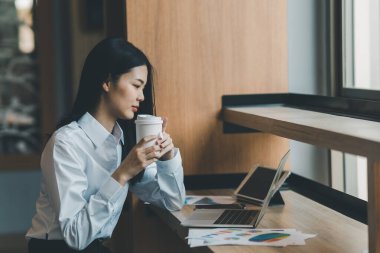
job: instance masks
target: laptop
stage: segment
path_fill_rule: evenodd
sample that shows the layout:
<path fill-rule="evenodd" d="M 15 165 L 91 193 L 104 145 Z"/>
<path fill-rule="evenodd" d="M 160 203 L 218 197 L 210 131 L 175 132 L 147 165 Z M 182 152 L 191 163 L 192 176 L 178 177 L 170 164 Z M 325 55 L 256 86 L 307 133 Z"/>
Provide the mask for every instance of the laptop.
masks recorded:
<path fill-rule="evenodd" d="M 281 181 L 285 181 L 284 177 L 287 178 L 288 173 L 282 173 L 290 152 L 290 149 L 282 158 L 280 162 L 266 194 L 261 208 L 258 210 L 236 209 L 195 209 L 190 216 L 181 223 L 182 226 L 191 227 L 250 227 L 248 228 L 257 227 L 263 216 L 268 206 L 271 199 L 281 185 Z M 254 170 L 251 171 L 247 175 L 234 193 L 242 193 L 242 189 L 244 189 L 248 182 L 252 182 L 250 179 L 255 175 Z M 244 190 L 242 195 L 246 196 L 245 192 Z M 256 197 L 249 196 L 251 199 Z"/>

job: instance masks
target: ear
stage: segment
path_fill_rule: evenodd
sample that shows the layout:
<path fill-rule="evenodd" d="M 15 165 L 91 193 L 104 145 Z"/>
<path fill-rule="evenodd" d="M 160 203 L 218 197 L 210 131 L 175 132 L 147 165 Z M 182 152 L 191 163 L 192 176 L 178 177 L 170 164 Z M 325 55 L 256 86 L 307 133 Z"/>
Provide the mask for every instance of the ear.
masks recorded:
<path fill-rule="evenodd" d="M 107 81 L 102 84 L 103 91 L 108 92 L 110 91 L 111 83 L 110 81 Z"/>

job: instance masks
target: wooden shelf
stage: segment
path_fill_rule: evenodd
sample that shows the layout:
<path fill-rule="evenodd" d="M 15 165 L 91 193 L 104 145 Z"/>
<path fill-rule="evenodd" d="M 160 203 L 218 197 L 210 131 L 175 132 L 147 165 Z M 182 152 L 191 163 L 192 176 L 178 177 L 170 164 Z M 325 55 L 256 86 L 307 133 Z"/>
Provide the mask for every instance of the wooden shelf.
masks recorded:
<path fill-rule="evenodd" d="M 282 106 L 243 106 L 241 107 L 225 107 L 223 114 L 224 121 L 246 127 L 255 129 L 298 141 L 359 155 L 366 156 L 372 155 L 376 157 L 380 154 L 380 123 L 372 121 L 358 119 L 317 112 Z"/>
<path fill-rule="evenodd" d="M 323 147 L 337 150 L 367 157 L 368 171 L 368 216 L 369 252 L 373 252 L 380 253 L 380 242 L 377 238 L 380 234 L 380 183 L 380 142 L 380 123 L 378 122 L 342 116 L 295 108 L 284 105 L 265 104 L 267 105 L 237 106 L 224 106 L 223 111 L 223 120 L 229 123 L 258 130 L 291 139 Z"/>

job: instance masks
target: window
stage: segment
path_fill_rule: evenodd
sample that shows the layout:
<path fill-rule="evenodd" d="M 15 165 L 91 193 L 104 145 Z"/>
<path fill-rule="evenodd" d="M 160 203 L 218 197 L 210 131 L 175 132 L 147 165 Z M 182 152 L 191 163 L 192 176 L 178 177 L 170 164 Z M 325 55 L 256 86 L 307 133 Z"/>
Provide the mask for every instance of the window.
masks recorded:
<path fill-rule="evenodd" d="M 380 0 L 374 0 L 359 1 L 351 0 L 342 0 L 337 2 L 336 7 L 336 29 L 338 38 L 336 38 L 337 62 L 342 63 L 338 68 L 337 95 L 350 98 L 356 98 L 374 100 L 380 101 Z M 336 151 L 331 151 L 331 186 L 336 189 L 340 190 L 367 201 L 367 159 L 363 157 L 357 156 Z"/>
<path fill-rule="evenodd" d="M 29 169 L 39 168 L 40 152 L 48 133 L 55 127 L 55 111 L 56 107 L 53 83 L 54 83 L 54 66 L 53 29 L 53 1 L 19 0 L 0 1 L 0 112 L 0 170 Z"/>
<path fill-rule="evenodd" d="M 331 154 L 331 187 L 338 190 L 342 191 L 351 195 L 357 197 L 366 201 L 368 200 L 367 181 L 367 158 L 337 151 L 332 150 L 330 154 Z"/>
<path fill-rule="evenodd" d="M 37 74 L 37 63 L 35 51 L 35 44 L 33 26 L 33 0 L 18 0 L 14 1 L 2 1 L 2 20 L 0 28 L 1 37 L 0 42 L 0 92 L 0 154 L 32 154 L 38 152 L 41 146 L 38 113 L 39 115 L 39 103 L 38 99 L 39 89 Z"/>
<path fill-rule="evenodd" d="M 351 0 L 342 0 L 340 8 L 341 12 L 340 28 L 341 32 L 342 64 L 342 78 L 339 89 L 342 96 L 351 97 L 380 100 L 380 73 L 379 69 L 380 63 L 380 0 L 374 0 L 359 1 Z"/>

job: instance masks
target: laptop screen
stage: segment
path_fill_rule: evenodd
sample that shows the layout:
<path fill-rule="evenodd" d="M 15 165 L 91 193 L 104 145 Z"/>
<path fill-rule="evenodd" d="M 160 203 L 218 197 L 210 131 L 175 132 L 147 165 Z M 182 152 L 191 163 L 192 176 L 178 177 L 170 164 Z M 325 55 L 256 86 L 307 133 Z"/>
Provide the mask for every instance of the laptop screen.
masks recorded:
<path fill-rule="evenodd" d="M 279 164 L 277 169 L 271 169 L 263 167 L 258 166 L 251 169 L 234 193 L 234 195 L 244 201 L 264 202 L 272 184 L 274 183 L 276 190 L 277 190 L 289 175 L 291 171 L 284 171 L 284 166 L 290 151 L 288 151 L 282 158 Z"/>
<path fill-rule="evenodd" d="M 275 176 L 276 172 L 276 170 L 266 168 L 262 167 L 258 167 L 242 187 L 237 193 L 240 195 L 244 196 L 248 196 L 252 198 L 260 200 L 264 200 L 269 190 Z M 286 172 L 282 172 L 282 176 L 284 173 Z"/>

